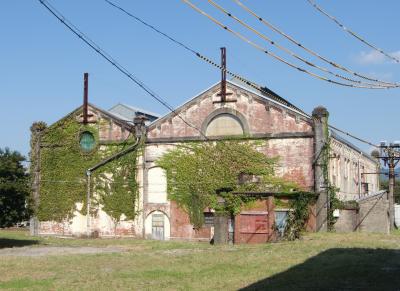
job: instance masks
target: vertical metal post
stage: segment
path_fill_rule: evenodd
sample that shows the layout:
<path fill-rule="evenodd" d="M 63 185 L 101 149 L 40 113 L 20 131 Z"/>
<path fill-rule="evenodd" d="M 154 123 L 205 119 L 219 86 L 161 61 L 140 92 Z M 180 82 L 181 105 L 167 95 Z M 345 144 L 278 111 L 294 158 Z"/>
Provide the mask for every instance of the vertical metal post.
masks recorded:
<path fill-rule="evenodd" d="M 222 102 L 226 102 L 226 49 L 225 47 L 221 47 L 221 100 Z"/>
<path fill-rule="evenodd" d="M 91 234 L 91 229 L 90 216 L 91 198 L 91 172 L 89 169 L 86 173 L 87 179 L 87 236 L 89 237 Z"/>
<path fill-rule="evenodd" d="M 86 124 L 87 124 L 88 120 L 88 73 L 84 73 L 84 90 L 83 107 L 83 123 Z"/>

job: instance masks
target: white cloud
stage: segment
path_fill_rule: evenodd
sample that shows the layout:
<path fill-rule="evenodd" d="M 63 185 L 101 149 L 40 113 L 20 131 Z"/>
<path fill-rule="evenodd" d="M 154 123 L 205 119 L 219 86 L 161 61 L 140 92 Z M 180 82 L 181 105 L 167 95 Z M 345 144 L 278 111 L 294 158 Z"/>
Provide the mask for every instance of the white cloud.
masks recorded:
<path fill-rule="evenodd" d="M 389 72 L 368 72 L 368 76 L 371 77 L 382 80 L 386 81 L 390 81 L 389 82 L 393 80 L 393 74 Z"/>
<path fill-rule="evenodd" d="M 395 61 L 391 59 L 390 59 L 381 53 L 375 50 L 372 50 L 368 52 L 362 51 L 357 55 L 355 59 L 359 64 L 364 65 L 371 65 L 391 63 L 395 63 Z M 400 59 L 400 51 L 396 51 L 388 54 L 396 58 Z"/>

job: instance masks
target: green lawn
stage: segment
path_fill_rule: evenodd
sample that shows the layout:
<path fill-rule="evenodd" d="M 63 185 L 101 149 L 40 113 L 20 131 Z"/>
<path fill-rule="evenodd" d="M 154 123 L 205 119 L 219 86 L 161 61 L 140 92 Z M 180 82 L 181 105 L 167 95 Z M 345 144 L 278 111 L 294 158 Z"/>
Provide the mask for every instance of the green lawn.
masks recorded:
<path fill-rule="evenodd" d="M 59 290 L 233 290 L 247 287 L 252 290 L 400 290 L 400 231 L 391 235 L 365 234 L 356 233 L 348 234 L 308 234 L 301 240 L 293 242 L 285 242 L 256 245 L 226 246 L 211 246 L 205 243 L 165 242 L 125 239 L 94 239 L 31 238 L 26 232 L 20 231 L 0 230 L 0 289 Z M 35 250 L 54 248 L 60 251 L 64 248 L 72 249 L 99 248 L 103 250 L 114 249 L 123 251 L 114 253 L 80 254 L 60 254 L 33 256 L 20 255 Z M 18 257 L 9 253 L 14 251 L 18 251 Z M 14 246 L 12 250 L 7 248 Z"/>

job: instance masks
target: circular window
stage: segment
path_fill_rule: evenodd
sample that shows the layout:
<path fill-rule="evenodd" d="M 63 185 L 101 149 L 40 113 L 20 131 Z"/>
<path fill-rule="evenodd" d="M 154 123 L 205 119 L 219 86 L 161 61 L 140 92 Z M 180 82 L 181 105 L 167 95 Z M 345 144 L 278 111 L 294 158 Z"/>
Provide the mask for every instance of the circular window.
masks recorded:
<path fill-rule="evenodd" d="M 85 131 L 87 132 L 83 132 L 80 137 L 80 145 L 81 149 L 85 152 L 89 152 L 93 150 L 95 147 L 95 143 L 96 145 L 95 139 L 92 133 Z"/>

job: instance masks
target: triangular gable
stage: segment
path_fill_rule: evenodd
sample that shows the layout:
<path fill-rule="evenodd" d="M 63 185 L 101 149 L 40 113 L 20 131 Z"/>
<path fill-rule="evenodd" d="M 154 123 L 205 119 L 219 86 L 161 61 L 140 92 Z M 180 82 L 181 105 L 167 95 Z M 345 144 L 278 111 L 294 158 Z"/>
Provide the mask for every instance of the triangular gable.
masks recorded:
<path fill-rule="evenodd" d="M 226 99 L 235 98 L 224 104 L 218 103 L 218 94 L 220 90 L 220 83 L 217 83 L 205 90 L 171 112 L 151 123 L 148 127 L 148 138 L 172 138 L 204 136 L 205 132 L 205 124 L 218 114 L 225 113 L 232 115 L 241 120 L 245 135 L 273 134 L 278 133 L 305 132 L 312 132 L 312 121 L 310 117 L 299 109 L 284 99 L 271 91 L 267 94 L 263 91 L 257 92 L 231 81 L 227 81 L 227 90 L 233 93 Z M 274 120 L 270 119 L 265 115 L 274 114 Z M 280 117 L 277 117 L 277 112 L 279 112 Z M 256 124 L 261 122 L 261 126 Z M 246 133 L 245 129 L 249 129 Z"/>
<path fill-rule="evenodd" d="M 107 119 L 111 120 L 116 124 L 119 126 L 124 128 L 130 131 L 132 130 L 133 126 L 127 122 L 119 118 L 111 113 L 96 106 L 90 103 L 88 103 L 88 110 L 90 111 L 91 109 L 98 112 L 104 117 Z M 53 128 L 64 121 L 64 120 L 73 116 L 77 116 L 83 112 L 83 105 L 81 105 L 60 119 L 50 125 L 45 129 L 44 133 L 52 128 Z"/>

